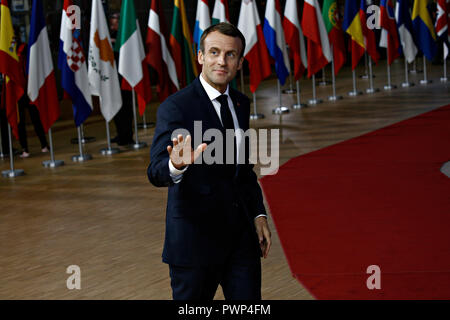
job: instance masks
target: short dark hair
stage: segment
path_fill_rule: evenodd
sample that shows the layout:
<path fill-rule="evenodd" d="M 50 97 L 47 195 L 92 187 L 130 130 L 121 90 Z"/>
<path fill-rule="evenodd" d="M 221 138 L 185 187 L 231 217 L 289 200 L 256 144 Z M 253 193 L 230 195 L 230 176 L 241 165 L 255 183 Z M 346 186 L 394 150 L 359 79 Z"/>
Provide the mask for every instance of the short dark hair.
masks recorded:
<path fill-rule="evenodd" d="M 241 41 L 242 45 L 242 49 L 240 53 L 240 59 L 243 55 L 245 50 L 246 43 L 245 38 L 238 28 L 231 24 L 227 22 L 221 22 L 221 23 L 208 27 L 202 34 L 201 38 L 200 39 L 200 49 L 204 54 L 204 40 L 208 35 L 209 34 L 216 31 L 222 34 L 233 37 L 238 37 Z"/>

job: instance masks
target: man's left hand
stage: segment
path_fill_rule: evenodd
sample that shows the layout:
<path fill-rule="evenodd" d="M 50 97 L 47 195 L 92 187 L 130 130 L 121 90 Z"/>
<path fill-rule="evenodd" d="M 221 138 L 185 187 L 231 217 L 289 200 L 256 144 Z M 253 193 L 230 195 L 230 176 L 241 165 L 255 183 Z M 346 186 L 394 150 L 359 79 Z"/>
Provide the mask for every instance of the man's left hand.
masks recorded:
<path fill-rule="evenodd" d="M 271 234 L 266 217 L 261 216 L 261 217 L 256 218 L 254 221 L 258 237 L 261 250 L 264 258 L 267 258 L 271 245 Z"/>

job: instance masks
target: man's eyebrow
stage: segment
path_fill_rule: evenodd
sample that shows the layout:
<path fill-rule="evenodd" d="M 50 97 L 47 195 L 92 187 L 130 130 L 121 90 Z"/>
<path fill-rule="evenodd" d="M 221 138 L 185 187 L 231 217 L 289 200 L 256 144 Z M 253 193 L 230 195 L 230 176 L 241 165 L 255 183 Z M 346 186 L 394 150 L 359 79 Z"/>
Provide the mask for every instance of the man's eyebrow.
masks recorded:
<path fill-rule="evenodd" d="M 208 50 L 211 51 L 213 50 L 218 51 L 222 51 L 218 48 L 216 47 L 212 47 Z M 237 50 L 234 49 L 226 51 L 226 53 L 233 52 L 238 52 Z"/>

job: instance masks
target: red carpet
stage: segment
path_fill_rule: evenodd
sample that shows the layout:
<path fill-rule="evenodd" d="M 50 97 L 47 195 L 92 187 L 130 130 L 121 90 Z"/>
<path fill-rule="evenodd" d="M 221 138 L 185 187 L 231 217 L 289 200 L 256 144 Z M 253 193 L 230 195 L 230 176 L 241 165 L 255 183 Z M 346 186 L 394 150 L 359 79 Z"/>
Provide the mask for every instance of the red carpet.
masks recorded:
<path fill-rule="evenodd" d="M 318 299 L 450 299 L 450 179 L 440 172 L 441 165 L 450 160 L 450 105 L 373 132 L 290 160 L 273 176 L 265 176 L 261 182 L 276 228 L 293 275 Z M 370 265 L 378 265 L 381 270 L 381 289 L 369 290 L 365 284 L 370 275 L 365 272 Z"/>

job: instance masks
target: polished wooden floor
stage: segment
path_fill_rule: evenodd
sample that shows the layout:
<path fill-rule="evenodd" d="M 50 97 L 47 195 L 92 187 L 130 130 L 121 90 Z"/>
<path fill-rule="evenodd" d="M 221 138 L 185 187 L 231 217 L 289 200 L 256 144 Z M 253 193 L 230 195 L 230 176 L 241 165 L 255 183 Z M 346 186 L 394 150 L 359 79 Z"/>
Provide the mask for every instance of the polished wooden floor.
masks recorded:
<path fill-rule="evenodd" d="M 30 137 L 31 158 L 24 159 L 16 158 L 16 168 L 24 169 L 27 174 L 21 178 L 0 178 L 0 299 L 171 299 L 171 294 L 168 267 L 161 262 L 167 189 L 154 188 L 147 180 L 146 170 L 149 160 L 149 147 L 136 151 L 123 148 L 123 153 L 109 157 L 100 155 L 99 150 L 105 146 L 105 127 L 101 117 L 90 117 L 85 126 L 85 136 L 95 136 L 97 140 L 85 145 L 85 150 L 95 158 L 85 163 L 73 163 L 70 158 L 78 152 L 77 146 L 69 143 L 76 133 L 71 121 L 58 121 L 53 128 L 56 159 L 65 160 L 65 166 L 54 169 L 43 168 L 41 162 L 48 159 L 48 154 L 41 154 L 37 138 Z M 327 98 L 331 93 L 331 86 L 317 87 L 317 95 L 324 103 L 297 110 L 281 117 L 270 113 L 278 101 L 275 80 L 264 81 L 257 93 L 257 111 L 266 115 L 265 120 L 251 121 L 254 128 L 281 128 L 280 163 L 293 157 L 334 144 L 450 103 L 450 86 L 439 81 L 442 74 L 442 66 L 428 64 L 428 77 L 434 81 L 430 85 L 419 85 L 423 73 L 410 74 L 410 79 L 417 84 L 410 88 L 401 88 L 404 77 L 403 60 L 392 65 L 392 82 L 400 87 L 395 90 L 352 97 L 346 95 L 352 86 L 350 69 L 346 66 L 337 79 L 337 93 L 344 96 L 343 100 L 328 103 Z M 314 299 L 313 295 L 292 277 L 275 228 L 271 219 L 274 244 L 269 256 L 263 263 L 262 295 L 264 299 Z M 66 267 L 77 264 L 81 269 L 81 290 L 68 290 Z M 382 89 L 386 81 L 386 67 L 383 61 L 375 68 L 374 86 Z M 302 79 L 302 103 L 311 98 L 311 80 Z M 140 139 L 151 144 L 153 129 L 139 130 Z M 283 104 L 290 105 L 295 102 L 295 95 L 282 94 Z M 155 104 L 147 110 L 147 120 L 155 121 Z M 9 170 L 9 159 L 2 159 L 0 163 L 0 170 Z M 358 80 L 359 90 L 368 88 L 368 80 Z M 215 298 L 223 299 L 222 293 L 219 289 Z M 362 65 L 356 74 L 361 75 L 365 69 Z"/>

